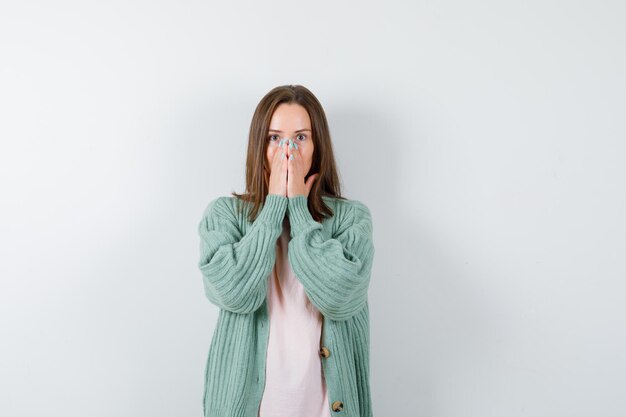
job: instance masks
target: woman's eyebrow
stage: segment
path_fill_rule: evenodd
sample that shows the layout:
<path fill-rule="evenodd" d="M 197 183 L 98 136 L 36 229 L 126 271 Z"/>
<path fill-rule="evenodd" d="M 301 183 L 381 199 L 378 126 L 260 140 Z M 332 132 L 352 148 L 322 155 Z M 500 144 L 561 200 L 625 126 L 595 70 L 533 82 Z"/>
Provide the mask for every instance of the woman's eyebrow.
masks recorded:
<path fill-rule="evenodd" d="M 311 131 L 311 129 L 302 129 L 295 131 L 295 133 L 306 131 Z M 270 132 L 276 132 L 283 133 L 283 131 L 274 129 L 269 129 Z"/>

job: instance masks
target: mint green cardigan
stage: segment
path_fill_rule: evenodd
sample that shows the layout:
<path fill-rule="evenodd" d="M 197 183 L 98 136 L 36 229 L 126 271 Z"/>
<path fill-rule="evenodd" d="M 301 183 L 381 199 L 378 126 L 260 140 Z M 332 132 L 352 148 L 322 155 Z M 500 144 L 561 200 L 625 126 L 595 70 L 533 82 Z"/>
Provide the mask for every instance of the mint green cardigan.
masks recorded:
<path fill-rule="evenodd" d="M 372 221 L 369 209 L 361 201 L 322 197 L 334 212 L 333 216 L 319 223 L 314 220 L 307 207 L 307 197 L 303 195 L 292 197 L 268 194 L 254 222 L 248 222 L 247 210 L 237 211 L 238 204 L 247 204 L 231 196 L 218 197 L 209 203 L 198 226 L 200 241 L 200 260 L 198 266 L 202 273 L 205 295 L 211 303 L 219 307 L 219 314 L 206 361 L 203 409 L 205 417 L 257 417 L 265 382 L 265 360 L 270 326 L 266 300 L 268 277 L 275 263 L 277 238 L 281 235 L 284 216 L 288 216 L 291 228 L 288 249 L 288 260 L 296 276 L 301 282 L 310 300 L 322 313 L 323 320 L 320 347 L 320 358 L 327 387 L 330 414 L 334 416 L 357 417 L 372 417 L 369 376 L 369 323 L 368 290 L 374 254 Z"/>

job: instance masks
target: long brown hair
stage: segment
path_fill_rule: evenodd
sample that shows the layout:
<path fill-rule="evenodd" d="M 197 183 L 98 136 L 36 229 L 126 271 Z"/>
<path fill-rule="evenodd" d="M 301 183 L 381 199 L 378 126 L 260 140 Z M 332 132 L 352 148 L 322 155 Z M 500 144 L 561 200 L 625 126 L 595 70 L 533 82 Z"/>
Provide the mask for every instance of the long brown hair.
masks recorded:
<path fill-rule="evenodd" d="M 325 113 L 320 103 L 313 93 L 302 85 L 282 85 L 272 89 L 261 99 L 256 108 L 250 125 L 246 165 L 246 192 L 241 194 L 234 192 L 230 193 L 241 201 L 252 203 L 249 214 L 249 221 L 254 221 L 268 193 L 269 187 L 268 178 L 265 173 L 271 170 L 266 158 L 268 142 L 268 131 L 272 116 L 276 108 L 283 103 L 296 103 L 304 107 L 307 111 L 311 121 L 312 138 L 314 145 L 314 149 L 310 171 L 304 177 L 305 183 L 309 176 L 315 173 L 319 173 L 314 182 L 308 197 L 308 208 L 314 220 L 319 221 L 326 217 L 331 217 L 334 211 L 323 201 L 322 197 L 345 199 L 341 194 L 341 188 L 333 151 L 330 133 Z"/>

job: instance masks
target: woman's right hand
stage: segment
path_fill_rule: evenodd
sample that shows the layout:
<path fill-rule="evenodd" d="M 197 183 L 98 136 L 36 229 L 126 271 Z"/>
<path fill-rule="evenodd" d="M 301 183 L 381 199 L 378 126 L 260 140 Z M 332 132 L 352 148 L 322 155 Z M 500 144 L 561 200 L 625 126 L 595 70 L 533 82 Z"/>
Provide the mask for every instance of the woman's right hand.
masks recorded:
<path fill-rule="evenodd" d="M 269 194 L 275 194 L 287 197 L 287 178 L 288 168 L 287 141 L 282 139 L 280 146 L 275 146 L 273 154 L 271 157 L 271 172 L 269 175 Z M 281 159 L 281 155 L 285 155 L 285 157 Z"/>

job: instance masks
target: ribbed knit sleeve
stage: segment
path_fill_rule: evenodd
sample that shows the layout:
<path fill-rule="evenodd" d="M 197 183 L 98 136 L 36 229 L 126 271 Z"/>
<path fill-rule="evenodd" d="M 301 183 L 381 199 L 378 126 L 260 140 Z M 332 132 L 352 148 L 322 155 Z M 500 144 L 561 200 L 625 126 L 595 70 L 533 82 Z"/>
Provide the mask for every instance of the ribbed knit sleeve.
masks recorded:
<path fill-rule="evenodd" d="M 267 286 L 267 278 L 275 262 L 276 250 L 276 242 L 282 230 L 282 224 L 288 203 L 287 197 L 268 193 L 265 201 L 254 222 L 243 236 L 239 228 L 232 197 L 219 197 L 209 203 L 198 226 L 200 241 L 200 259 L 198 265 L 202 273 L 206 297 L 214 304 L 223 309 L 236 313 L 252 313 L 261 306 L 266 296 Z"/>
<path fill-rule="evenodd" d="M 367 295 L 374 255 L 372 218 L 369 209 L 358 200 L 350 200 L 348 211 L 342 214 L 341 222 L 334 237 L 326 239 L 322 233 L 322 225 L 314 220 L 307 207 L 307 197 L 302 194 L 289 198 L 287 211 L 291 230 L 291 240 L 288 247 L 288 258 L 296 276 L 302 283 L 309 298 L 322 314 L 332 320 L 347 320 L 364 307 L 367 301 Z"/>

